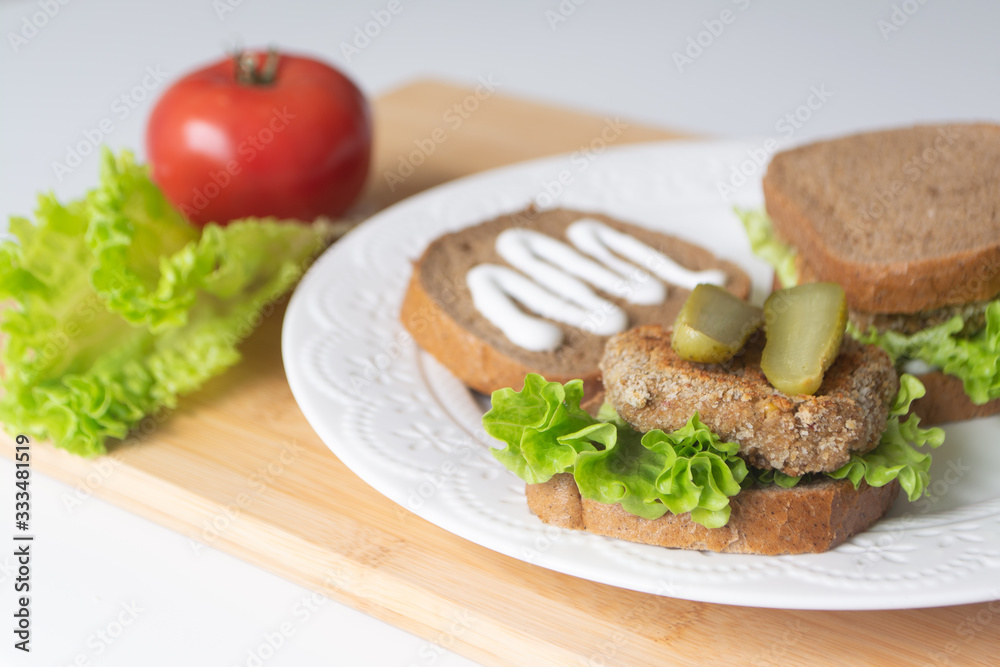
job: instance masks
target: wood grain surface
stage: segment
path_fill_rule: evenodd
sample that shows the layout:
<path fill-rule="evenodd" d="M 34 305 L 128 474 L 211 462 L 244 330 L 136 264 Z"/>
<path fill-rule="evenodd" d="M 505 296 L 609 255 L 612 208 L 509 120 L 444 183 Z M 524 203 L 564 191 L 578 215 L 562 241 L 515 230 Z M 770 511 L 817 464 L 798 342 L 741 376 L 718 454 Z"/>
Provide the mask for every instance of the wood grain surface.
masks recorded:
<path fill-rule="evenodd" d="M 782 611 L 699 603 L 627 591 L 549 571 L 493 552 L 448 533 L 390 502 L 355 476 L 322 444 L 301 415 L 286 382 L 280 356 L 281 306 L 243 346 L 243 362 L 186 399 L 175 412 L 146 420 L 139 432 L 99 460 L 82 460 L 44 444 L 33 447 L 33 468 L 190 536 L 193 549 L 216 547 L 485 664 L 685 665 L 890 664 L 990 664 L 995 659 L 1000 633 L 1000 602 L 932 609 L 867 612 Z M 375 100 L 376 156 L 362 211 L 371 212 L 413 193 L 472 172 L 549 154 L 578 150 L 599 136 L 608 119 L 518 100 L 495 92 L 420 81 Z M 387 176 L 426 138 L 436 147 L 404 182 L 391 189 Z M 671 138 L 667 131 L 629 125 L 618 139 L 619 143 Z M 2 435 L 3 454 L 13 457 L 13 440 Z"/>

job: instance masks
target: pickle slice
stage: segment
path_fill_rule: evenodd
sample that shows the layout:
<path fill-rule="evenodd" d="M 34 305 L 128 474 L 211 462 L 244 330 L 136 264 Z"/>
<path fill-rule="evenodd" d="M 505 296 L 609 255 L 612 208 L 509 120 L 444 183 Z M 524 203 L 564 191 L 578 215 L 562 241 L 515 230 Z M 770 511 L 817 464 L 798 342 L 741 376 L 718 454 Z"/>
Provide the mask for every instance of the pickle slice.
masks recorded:
<path fill-rule="evenodd" d="M 766 322 L 766 342 L 761 361 L 762 370 L 772 386 L 787 394 L 814 394 L 820 387 L 824 374 L 838 354 L 847 321 L 847 306 L 844 291 L 837 283 L 806 283 L 771 293 L 764 305 L 764 315 Z"/>
<path fill-rule="evenodd" d="M 761 327 L 764 321 L 762 309 L 745 302 L 719 286 L 699 283 L 691 293 L 679 313 L 674 325 L 672 348 L 685 360 L 704 363 L 720 363 L 733 357 L 744 345 L 751 334 Z"/>

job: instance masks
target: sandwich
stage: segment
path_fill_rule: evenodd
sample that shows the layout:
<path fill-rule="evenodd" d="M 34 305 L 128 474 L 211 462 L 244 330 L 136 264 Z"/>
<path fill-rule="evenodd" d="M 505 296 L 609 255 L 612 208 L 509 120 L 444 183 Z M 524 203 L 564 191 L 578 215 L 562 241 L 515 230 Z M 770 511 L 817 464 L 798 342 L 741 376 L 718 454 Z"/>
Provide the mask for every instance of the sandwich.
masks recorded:
<path fill-rule="evenodd" d="M 890 354 L 900 371 L 916 373 L 928 392 L 913 408 L 929 423 L 941 423 L 1000 413 L 1000 125 L 959 124 L 915 127 L 862 134 L 810 144 L 774 155 L 763 181 L 766 211 L 740 211 L 755 252 L 774 265 L 779 287 L 815 281 L 836 281 L 846 290 L 851 334 L 864 342 L 878 344 Z"/>
<path fill-rule="evenodd" d="M 403 302 L 400 319 L 415 341 L 466 385 L 485 394 L 504 387 L 518 386 L 531 371 L 561 383 L 580 377 L 591 394 L 600 388 L 598 364 L 609 335 L 633 326 L 672 320 L 697 283 L 712 282 L 745 299 L 750 290 L 749 277 L 737 266 L 681 239 L 599 214 L 562 209 L 542 210 L 531 208 L 441 236 L 432 242 L 417 260 Z"/>
<path fill-rule="evenodd" d="M 921 497 L 929 481 L 930 455 L 921 449 L 942 444 L 942 430 L 921 428 L 919 416 L 904 417 L 924 389 L 912 375 L 898 376 L 886 351 L 841 335 L 846 319 L 839 319 L 840 335 L 819 337 L 823 371 L 806 385 L 787 382 L 774 358 L 783 338 L 796 344 L 810 334 L 799 331 L 786 338 L 777 319 L 792 309 L 788 298 L 756 320 L 766 322 L 766 335 L 751 333 L 743 344 L 714 362 L 692 361 L 689 348 L 680 345 L 684 310 L 671 329 L 656 324 L 639 327 L 611 336 L 601 362 L 603 396 L 584 398 L 583 382 L 557 383 L 529 374 L 521 391 L 506 388 L 493 393 L 491 409 L 482 417 L 485 431 L 504 444 L 493 455 L 525 482 L 529 509 L 546 523 L 636 542 L 675 548 L 770 555 L 821 552 L 834 548 L 884 516 L 901 489 L 911 501 Z M 796 368 L 804 358 L 793 350 Z M 831 322 L 843 316 L 832 311 Z"/>

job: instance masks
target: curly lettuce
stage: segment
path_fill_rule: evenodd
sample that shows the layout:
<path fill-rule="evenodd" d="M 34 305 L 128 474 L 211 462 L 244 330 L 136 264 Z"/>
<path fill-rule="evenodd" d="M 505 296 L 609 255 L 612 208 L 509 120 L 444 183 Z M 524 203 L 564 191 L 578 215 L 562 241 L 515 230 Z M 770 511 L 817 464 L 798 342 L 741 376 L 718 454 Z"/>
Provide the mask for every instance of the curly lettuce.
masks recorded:
<path fill-rule="evenodd" d="M 730 515 L 729 499 L 741 490 L 741 483 L 748 473 L 745 462 L 737 456 L 739 444 L 722 441 L 701 423 L 696 412 L 684 427 L 671 433 L 655 430 L 640 436 L 634 429 L 611 423 L 598 424 L 566 437 L 587 439 L 601 444 L 604 448 L 584 451 L 579 456 L 573 473 L 582 496 L 602 503 L 621 504 L 626 511 L 646 519 L 657 519 L 668 511 L 674 514 L 691 513 L 692 520 L 708 528 L 720 527 L 727 523 Z"/>
<path fill-rule="evenodd" d="M 327 227 L 251 219 L 197 229 L 183 220 L 128 152 L 116 157 L 106 151 L 102 159 L 100 185 L 83 199 L 63 205 L 50 195 L 40 195 L 35 224 L 24 218 L 13 218 L 9 228 L 16 239 L 0 243 L 0 301 L 11 302 L 0 313 L 2 379 L 0 401 L 0 419 L 8 430 L 51 440 L 58 446 L 85 457 L 104 453 L 109 438 L 123 438 L 147 415 L 177 406 L 177 398 L 238 361 L 237 345 L 260 322 L 262 309 L 290 288 L 329 240 Z"/>
<path fill-rule="evenodd" d="M 528 483 L 543 483 L 559 472 L 573 473 L 582 497 L 605 503 L 619 503 L 628 511 L 643 518 L 655 519 L 669 511 L 677 514 L 690 512 L 692 520 L 710 528 L 724 526 L 730 517 L 729 498 L 737 494 L 748 471 L 745 462 L 737 456 L 739 445 L 722 441 L 702 424 L 696 413 L 686 426 L 670 434 L 657 430 L 641 435 L 606 408 L 597 420 L 579 407 L 584 388 L 578 379 L 565 384 L 547 382 L 538 374 L 529 374 L 520 393 L 508 388 L 493 392 L 491 409 L 482 417 L 485 431 L 507 445 L 492 452 L 499 461 Z"/>
<path fill-rule="evenodd" d="M 879 345 L 888 352 L 895 362 L 900 359 L 918 359 L 962 380 L 964 389 L 972 402 L 979 405 L 1000 397 L 1000 299 L 988 304 L 985 313 L 985 327 L 973 336 L 960 335 L 966 324 L 959 314 L 940 324 L 908 335 L 893 331 L 879 332 L 873 327 L 863 333 L 852 328 L 851 333 L 862 342 Z"/>
<path fill-rule="evenodd" d="M 702 423 L 696 412 L 684 427 L 670 434 L 658 429 L 641 435 L 619 417 L 610 405 L 603 406 L 596 419 L 579 407 L 584 388 L 580 379 L 564 384 L 547 382 L 538 374 L 529 374 L 520 393 L 508 388 L 493 392 L 491 409 L 482 417 L 485 431 L 506 445 L 492 450 L 493 456 L 527 483 L 542 483 L 559 473 L 572 473 L 583 498 L 609 504 L 620 504 L 626 511 L 646 519 L 689 512 L 692 520 L 710 529 L 727 525 L 730 515 L 729 500 L 747 486 L 772 484 L 791 489 L 802 480 L 776 471 L 751 470 L 739 456 L 739 444 L 723 441 Z M 879 487 L 897 479 L 911 501 L 923 495 L 929 482 L 930 455 L 917 449 L 926 445 L 933 448 L 943 443 L 944 433 L 940 428 L 922 429 L 915 414 L 901 422 L 913 401 L 925 394 L 922 384 L 912 376 L 904 374 L 879 446 L 864 456 L 854 455 L 845 466 L 828 475 L 835 479 L 849 479 L 857 489 L 863 479 L 871 486 Z"/>
<path fill-rule="evenodd" d="M 943 443 L 945 435 L 941 428 L 924 429 L 919 427 L 920 417 L 911 414 L 905 421 L 900 421 L 909 411 L 911 403 L 925 394 L 925 389 L 920 381 L 910 374 L 900 376 L 900 389 L 890 410 L 886 428 L 876 448 L 862 456 L 854 454 L 848 463 L 828 475 L 835 479 L 849 479 L 857 489 L 862 479 L 871 486 L 878 487 L 897 479 L 910 501 L 914 501 L 923 495 L 930 481 L 931 454 L 918 450 L 925 445 L 934 449 Z"/>
<path fill-rule="evenodd" d="M 577 448 L 595 449 L 592 443 L 580 439 L 560 440 L 562 436 L 578 432 L 594 424 L 596 420 L 579 406 L 583 396 L 583 384 L 581 380 L 573 380 L 564 385 L 557 382 L 546 382 L 539 374 L 528 374 L 522 391 L 516 392 L 510 387 L 493 392 L 491 409 L 483 416 L 483 426 L 488 434 L 508 445 L 504 450 L 493 450 L 494 456 L 509 469 L 528 483 L 541 483 L 549 480 L 553 475 L 572 470 L 580 452 Z"/>

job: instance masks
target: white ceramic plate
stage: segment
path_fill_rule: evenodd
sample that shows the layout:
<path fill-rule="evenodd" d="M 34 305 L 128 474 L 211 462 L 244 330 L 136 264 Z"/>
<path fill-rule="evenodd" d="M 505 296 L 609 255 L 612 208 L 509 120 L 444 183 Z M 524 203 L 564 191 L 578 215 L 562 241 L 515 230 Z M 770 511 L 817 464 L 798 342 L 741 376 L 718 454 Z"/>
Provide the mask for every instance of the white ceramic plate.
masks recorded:
<path fill-rule="evenodd" d="M 335 455 L 382 494 L 433 523 L 490 549 L 551 569 L 624 588 L 694 600 L 754 606 L 805 609 L 868 609 L 925 607 L 1000 599 L 1000 421 L 994 418 L 949 427 L 947 444 L 935 454 L 931 495 L 915 505 L 901 499 L 888 519 L 833 551 L 818 555 L 770 557 L 687 552 L 635 544 L 544 525 L 527 510 L 522 483 L 493 459 L 488 450 L 493 442 L 480 428 L 484 403 L 414 344 L 397 319 L 412 262 L 436 236 L 534 203 L 599 211 L 691 239 L 742 265 L 751 274 L 759 298 L 772 279 L 768 267 L 752 256 L 732 204 L 761 205 L 762 143 L 681 143 L 671 142 L 555 157 L 472 176 L 415 196 L 375 216 L 328 251 L 306 276 L 293 296 L 283 327 L 283 357 L 291 388 L 308 421 Z"/>

